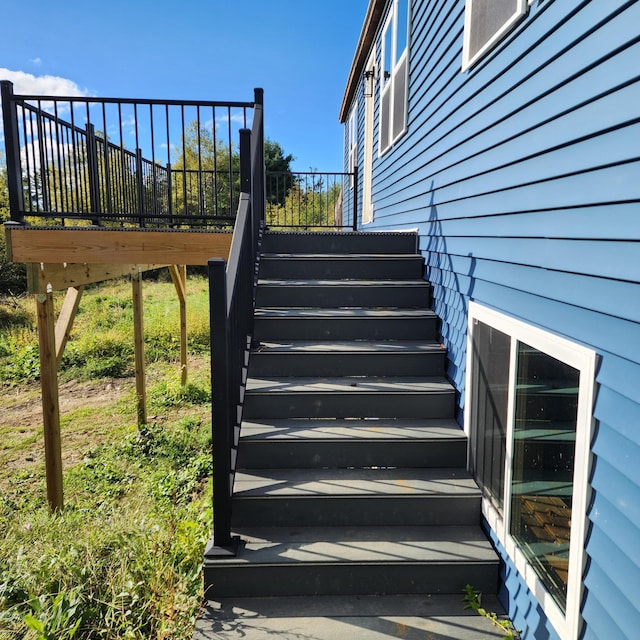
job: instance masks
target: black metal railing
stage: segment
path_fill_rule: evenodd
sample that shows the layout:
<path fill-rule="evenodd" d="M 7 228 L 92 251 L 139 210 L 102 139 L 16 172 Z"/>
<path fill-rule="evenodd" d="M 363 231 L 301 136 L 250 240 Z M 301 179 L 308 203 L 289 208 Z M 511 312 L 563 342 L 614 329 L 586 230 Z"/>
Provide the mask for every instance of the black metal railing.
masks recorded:
<path fill-rule="evenodd" d="M 243 393 L 247 373 L 248 357 L 253 331 L 253 314 L 259 255 L 260 236 L 265 214 L 263 114 L 262 102 L 257 96 L 252 130 L 240 130 L 240 185 L 241 193 L 228 262 L 223 259 L 213 259 L 208 262 L 210 289 L 212 402 L 214 532 L 208 554 L 214 554 L 233 546 L 231 535 L 231 503 L 242 409 Z"/>
<path fill-rule="evenodd" d="M 232 225 L 237 211 L 240 193 L 240 163 L 237 146 L 233 141 L 239 129 L 250 126 L 255 102 L 172 101 L 14 95 L 12 82 L 2 81 L 1 86 L 8 183 L 12 221 L 21 223 L 28 219 L 33 224 L 94 224 L 110 226 L 196 227 Z"/>
<path fill-rule="evenodd" d="M 269 228 L 276 229 L 309 230 L 324 230 L 349 228 L 355 230 L 357 226 L 358 188 L 357 168 L 353 173 L 305 172 L 266 172 L 266 223 Z"/>

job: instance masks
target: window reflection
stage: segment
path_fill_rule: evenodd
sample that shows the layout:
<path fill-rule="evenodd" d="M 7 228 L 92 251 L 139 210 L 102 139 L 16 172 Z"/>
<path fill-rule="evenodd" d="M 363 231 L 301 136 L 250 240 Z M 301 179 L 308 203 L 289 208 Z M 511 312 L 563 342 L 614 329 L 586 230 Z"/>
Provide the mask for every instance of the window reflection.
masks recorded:
<path fill-rule="evenodd" d="M 519 341 L 517 348 L 517 375 L 512 472 L 510 533 L 561 608 L 565 611 L 567 591 L 575 447 L 578 401 L 579 371 L 546 354 Z"/>

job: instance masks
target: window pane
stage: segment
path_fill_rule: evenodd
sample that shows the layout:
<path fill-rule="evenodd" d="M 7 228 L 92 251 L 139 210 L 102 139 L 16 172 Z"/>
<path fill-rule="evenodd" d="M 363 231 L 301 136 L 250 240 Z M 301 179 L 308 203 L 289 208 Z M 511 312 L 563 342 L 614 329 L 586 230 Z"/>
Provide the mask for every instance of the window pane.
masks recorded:
<path fill-rule="evenodd" d="M 390 20 L 385 29 L 383 37 L 383 72 L 381 80 L 383 88 L 391 78 L 392 64 L 392 23 Z"/>
<path fill-rule="evenodd" d="M 472 57 L 486 44 L 496 35 L 498 31 L 516 15 L 518 14 L 520 4 L 518 0 L 473 0 L 470 39 L 470 57 Z"/>
<path fill-rule="evenodd" d="M 380 136 L 380 151 L 383 152 L 387 149 L 390 144 L 389 135 L 389 131 L 390 125 L 389 125 L 391 105 L 391 92 L 389 88 L 386 91 L 382 93 L 381 99 L 380 116 L 379 128 Z"/>
<path fill-rule="evenodd" d="M 394 64 L 395 67 L 406 48 L 408 32 L 408 0 L 399 0 L 398 2 L 396 26 L 397 31 L 396 42 L 396 54 Z"/>
<path fill-rule="evenodd" d="M 576 429 L 578 401 L 579 371 L 542 352 L 523 343 L 518 343 L 517 382 L 515 404 L 514 441 L 510 533 L 560 607 L 565 611 L 567 590 Z"/>
<path fill-rule="evenodd" d="M 507 420 L 510 349 L 511 340 L 509 336 L 475 319 L 473 328 L 472 353 L 471 424 L 471 469 L 484 493 L 490 498 L 498 510 L 502 513 L 504 496 L 505 449 Z"/>
<path fill-rule="evenodd" d="M 392 137 L 394 141 L 404 130 L 406 125 L 406 71 L 407 59 L 405 58 L 403 62 L 398 68 L 395 74 L 393 84 L 393 126 Z"/>

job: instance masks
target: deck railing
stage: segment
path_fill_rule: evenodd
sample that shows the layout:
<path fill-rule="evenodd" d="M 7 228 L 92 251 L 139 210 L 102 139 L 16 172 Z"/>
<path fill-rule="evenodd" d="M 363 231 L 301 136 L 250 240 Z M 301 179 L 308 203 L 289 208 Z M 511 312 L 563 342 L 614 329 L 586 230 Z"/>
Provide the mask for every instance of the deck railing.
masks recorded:
<path fill-rule="evenodd" d="M 261 103 L 256 102 L 252 131 L 241 129 L 240 148 L 240 182 L 241 194 L 228 262 L 222 259 L 209 260 L 211 339 L 213 463 L 213 481 L 214 527 L 212 542 L 208 550 L 208 554 L 225 553 L 233 546 L 231 536 L 231 502 L 240 424 L 242 417 L 243 391 L 247 373 L 248 356 L 253 330 L 253 314 L 259 254 L 260 235 L 263 227 L 265 210 L 263 117 Z"/>
<path fill-rule="evenodd" d="M 269 228 L 276 229 L 307 230 L 338 230 L 346 228 L 356 230 L 357 225 L 358 191 L 357 167 L 353 173 L 321 172 L 316 171 L 306 172 L 266 172 L 266 223 Z"/>
<path fill-rule="evenodd" d="M 109 226 L 193 227 L 228 226 L 233 225 L 239 202 L 240 162 L 235 141 L 240 128 L 250 127 L 255 102 L 177 101 L 14 95 L 12 82 L 2 81 L 1 88 L 11 218 L 14 222 L 40 224 L 89 224 Z"/>

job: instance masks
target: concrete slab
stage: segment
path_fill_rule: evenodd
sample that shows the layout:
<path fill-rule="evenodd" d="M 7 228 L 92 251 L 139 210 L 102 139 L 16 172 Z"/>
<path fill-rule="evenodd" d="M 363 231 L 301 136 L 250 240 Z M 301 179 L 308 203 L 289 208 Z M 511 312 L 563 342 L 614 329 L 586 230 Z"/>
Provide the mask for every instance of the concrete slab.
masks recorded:
<path fill-rule="evenodd" d="M 271 638 L 286 640 L 388 640 L 395 637 L 410 640 L 495 640 L 504 638 L 503 632 L 485 618 L 463 608 L 462 598 L 456 595 L 434 596 L 401 596 L 302 597 L 225 599 L 208 602 L 197 622 L 193 640 L 229 640 L 239 638 L 246 640 L 263 640 Z M 483 606 L 503 616 L 502 608 L 495 598 L 483 598 Z"/>

